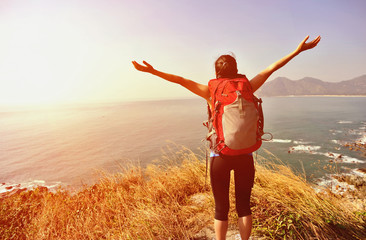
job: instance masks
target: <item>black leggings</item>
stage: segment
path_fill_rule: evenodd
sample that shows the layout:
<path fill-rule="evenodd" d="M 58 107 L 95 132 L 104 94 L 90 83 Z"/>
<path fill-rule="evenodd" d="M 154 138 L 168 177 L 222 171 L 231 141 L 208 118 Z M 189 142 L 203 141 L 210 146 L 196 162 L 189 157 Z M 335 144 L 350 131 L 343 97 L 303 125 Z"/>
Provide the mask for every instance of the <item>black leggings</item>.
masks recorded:
<path fill-rule="evenodd" d="M 241 155 L 239 156 L 216 156 L 210 158 L 210 172 L 211 184 L 215 202 L 215 219 L 224 221 L 228 220 L 229 204 L 230 171 L 234 170 L 236 209 L 239 218 L 240 217 L 251 215 L 250 204 L 250 197 L 255 175 L 254 164 L 252 155 Z"/>

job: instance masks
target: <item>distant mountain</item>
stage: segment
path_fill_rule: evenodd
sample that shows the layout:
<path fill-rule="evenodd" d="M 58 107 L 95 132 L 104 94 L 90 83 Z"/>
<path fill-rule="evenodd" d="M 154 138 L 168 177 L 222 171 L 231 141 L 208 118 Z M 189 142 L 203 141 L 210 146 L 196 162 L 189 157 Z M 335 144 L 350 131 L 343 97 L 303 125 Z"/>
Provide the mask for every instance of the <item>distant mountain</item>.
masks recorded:
<path fill-rule="evenodd" d="M 277 96 L 289 96 L 293 95 L 297 96 L 306 95 L 366 95 L 366 75 L 362 75 L 362 76 L 349 80 L 338 82 L 327 82 L 317 79 L 308 77 L 298 80 L 291 80 L 287 78 L 283 77 L 279 77 L 275 79 L 264 84 L 255 94 L 262 97 Z"/>

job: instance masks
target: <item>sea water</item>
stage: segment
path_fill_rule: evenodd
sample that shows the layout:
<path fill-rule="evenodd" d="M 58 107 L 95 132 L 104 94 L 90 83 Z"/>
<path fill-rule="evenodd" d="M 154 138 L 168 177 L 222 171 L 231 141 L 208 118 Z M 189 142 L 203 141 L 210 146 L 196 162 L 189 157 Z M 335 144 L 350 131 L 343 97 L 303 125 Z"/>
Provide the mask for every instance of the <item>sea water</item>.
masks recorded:
<path fill-rule="evenodd" d="M 30 187 L 40 185 L 51 187 L 64 186 L 77 186 L 95 183 L 98 179 L 97 170 L 114 173 L 130 163 L 144 166 L 162 157 L 162 150 L 173 144 L 185 146 L 200 155 L 206 146 L 203 140 L 207 130 L 201 123 L 207 119 L 207 107 L 205 101 L 198 99 L 190 99 L 71 105 L 43 108 L 14 108 L 4 107 L 0 108 L 0 192 L 12 186 Z M 263 98 L 265 119 L 265 131 L 270 133 L 275 137 L 271 142 L 265 142 L 257 154 L 266 156 L 269 152 L 304 175 L 311 181 L 322 178 L 328 173 L 325 169 L 333 160 L 337 160 L 337 171 L 350 171 L 366 167 L 366 158 L 360 154 L 342 146 L 347 142 L 366 141 L 366 98 L 360 97 L 284 97 L 282 98 Z"/>

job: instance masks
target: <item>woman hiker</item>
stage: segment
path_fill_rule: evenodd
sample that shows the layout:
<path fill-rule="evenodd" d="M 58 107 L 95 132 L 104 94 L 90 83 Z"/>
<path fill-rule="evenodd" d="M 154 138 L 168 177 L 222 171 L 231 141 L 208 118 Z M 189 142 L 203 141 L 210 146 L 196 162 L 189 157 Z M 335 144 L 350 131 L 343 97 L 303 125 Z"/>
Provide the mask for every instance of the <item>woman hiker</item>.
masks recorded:
<path fill-rule="evenodd" d="M 249 239 L 252 227 L 252 217 L 250 207 L 250 196 L 254 181 L 254 166 L 252 154 L 246 154 L 235 156 L 226 156 L 212 152 L 210 156 L 210 173 L 211 185 L 215 202 L 215 215 L 214 224 L 216 239 L 218 240 L 225 239 L 228 227 L 229 197 L 229 193 L 230 171 L 234 169 L 235 187 L 236 209 L 238 214 L 238 223 L 240 235 L 243 240 Z M 179 84 L 207 101 L 212 108 L 210 99 L 211 95 L 208 85 L 201 84 L 185 78 L 156 70 L 144 60 L 142 65 L 133 60 L 132 62 L 135 68 L 140 71 L 150 73 L 171 82 Z M 308 43 L 309 36 L 307 36 L 298 46 L 294 51 L 269 66 L 249 81 L 253 93 L 260 88 L 269 77 L 273 73 L 285 65 L 296 56 L 302 52 L 314 48 L 320 41 L 320 35 Z M 235 58 L 229 55 L 222 55 L 216 60 L 215 64 L 216 78 L 236 78 L 243 75 L 238 75 L 237 64 Z"/>

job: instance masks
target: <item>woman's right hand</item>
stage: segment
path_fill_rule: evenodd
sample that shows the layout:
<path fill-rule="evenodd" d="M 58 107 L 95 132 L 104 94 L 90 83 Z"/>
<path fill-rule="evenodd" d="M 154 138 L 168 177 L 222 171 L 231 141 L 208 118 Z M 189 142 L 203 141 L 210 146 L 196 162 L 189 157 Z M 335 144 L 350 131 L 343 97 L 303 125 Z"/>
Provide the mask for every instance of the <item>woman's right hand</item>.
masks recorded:
<path fill-rule="evenodd" d="M 140 64 L 135 61 L 132 61 L 133 64 L 136 69 L 140 71 L 145 72 L 152 73 L 154 69 L 152 66 L 145 61 L 143 61 L 143 65 L 144 64 L 146 65 L 144 66 Z"/>

